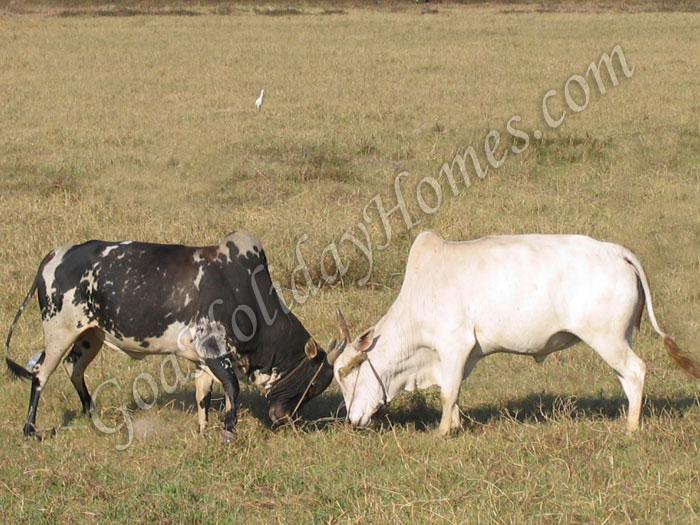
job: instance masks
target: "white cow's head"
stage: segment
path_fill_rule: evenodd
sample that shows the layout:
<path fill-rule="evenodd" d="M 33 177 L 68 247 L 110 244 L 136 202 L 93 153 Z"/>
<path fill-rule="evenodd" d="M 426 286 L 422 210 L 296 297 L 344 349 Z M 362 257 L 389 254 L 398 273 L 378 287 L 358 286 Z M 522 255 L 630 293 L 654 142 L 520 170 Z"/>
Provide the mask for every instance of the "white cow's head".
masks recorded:
<path fill-rule="evenodd" d="M 374 328 L 370 328 L 350 343 L 351 339 L 346 323 L 340 311 L 337 311 L 342 341 L 335 347 L 336 352 L 333 356 L 334 377 L 339 385 L 344 398 L 347 412 L 347 422 L 352 426 L 367 426 L 370 422 L 372 417 L 381 406 L 388 401 L 384 383 L 379 374 L 380 356 L 373 352 L 380 338 L 374 336 Z"/>

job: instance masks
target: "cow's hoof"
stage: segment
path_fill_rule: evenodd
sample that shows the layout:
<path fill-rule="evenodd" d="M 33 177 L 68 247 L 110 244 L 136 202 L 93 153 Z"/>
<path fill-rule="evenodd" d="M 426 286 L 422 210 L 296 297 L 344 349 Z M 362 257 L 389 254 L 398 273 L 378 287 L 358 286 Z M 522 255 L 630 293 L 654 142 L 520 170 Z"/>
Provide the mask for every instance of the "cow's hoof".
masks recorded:
<path fill-rule="evenodd" d="M 82 414 L 88 416 L 92 418 L 95 414 L 96 410 L 96 406 L 92 400 L 88 401 L 90 402 L 84 403 L 83 402 L 82 409 Z"/>
<path fill-rule="evenodd" d="M 223 437 L 225 442 L 230 444 L 233 440 L 234 436 L 234 432 L 229 430 L 224 430 L 223 433 Z"/>
<path fill-rule="evenodd" d="M 23 429 L 23 433 L 26 438 L 33 438 L 37 440 L 37 441 L 41 441 L 42 437 L 38 434 L 34 425 L 28 424 L 26 424 Z"/>

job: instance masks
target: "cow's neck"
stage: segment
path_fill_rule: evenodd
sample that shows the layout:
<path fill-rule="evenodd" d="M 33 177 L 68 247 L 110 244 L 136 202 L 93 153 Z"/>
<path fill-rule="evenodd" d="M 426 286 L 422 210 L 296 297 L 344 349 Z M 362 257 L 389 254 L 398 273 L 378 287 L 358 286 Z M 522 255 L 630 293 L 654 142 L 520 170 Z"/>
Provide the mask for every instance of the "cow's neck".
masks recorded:
<path fill-rule="evenodd" d="M 287 313 L 280 312 L 271 327 L 262 332 L 260 343 L 262 350 L 261 355 L 271 357 L 270 366 L 276 368 L 280 374 L 286 374 L 296 367 L 305 358 L 304 347 L 310 336 L 301 323 L 291 312 Z"/>
<path fill-rule="evenodd" d="M 376 349 L 370 352 L 369 357 L 377 368 L 384 382 L 389 401 L 404 390 L 412 391 L 418 388 L 426 388 L 438 383 L 439 358 L 436 351 L 422 340 L 422 334 L 416 332 L 416 326 L 408 310 L 395 303 L 375 327 L 375 336 L 380 336 Z"/>

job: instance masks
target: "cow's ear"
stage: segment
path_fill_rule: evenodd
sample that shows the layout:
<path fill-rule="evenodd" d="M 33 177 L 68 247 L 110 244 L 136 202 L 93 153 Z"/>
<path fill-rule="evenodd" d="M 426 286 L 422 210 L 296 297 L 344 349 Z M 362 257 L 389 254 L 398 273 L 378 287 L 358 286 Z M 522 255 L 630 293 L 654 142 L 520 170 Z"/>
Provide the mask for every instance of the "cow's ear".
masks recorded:
<path fill-rule="evenodd" d="M 374 327 L 372 327 L 359 336 L 356 341 L 354 346 L 357 350 L 361 352 L 365 352 L 369 350 L 373 346 L 374 336 Z"/>
<path fill-rule="evenodd" d="M 310 338 L 307 342 L 304 349 L 306 355 L 308 359 L 313 360 L 318 354 L 318 348 L 317 344 L 313 338 Z"/>

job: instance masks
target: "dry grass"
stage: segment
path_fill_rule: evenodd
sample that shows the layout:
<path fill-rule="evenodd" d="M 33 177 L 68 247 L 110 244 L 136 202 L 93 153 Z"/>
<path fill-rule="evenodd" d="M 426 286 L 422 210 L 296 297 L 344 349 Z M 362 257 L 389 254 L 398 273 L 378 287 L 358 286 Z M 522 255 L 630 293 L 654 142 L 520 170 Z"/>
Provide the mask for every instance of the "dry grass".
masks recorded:
<path fill-rule="evenodd" d="M 197 16 L 59 16 L 63 3 L 25 3 L 38 14 L 20 16 L 18 4 L 6 2 L 0 24 L 0 123 L 0 277 L 0 326 L 8 326 L 32 279 L 40 258 L 54 246 L 97 238 L 211 244 L 230 231 L 244 227 L 261 237 L 287 300 L 298 237 L 310 234 L 302 248 L 314 278 L 319 279 L 321 249 L 361 222 L 363 206 L 378 192 L 393 207 L 393 177 L 405 170 L 404 194 L 412 196 L 416 183 L 472 143 L 478 150 L 490 128 L 504 132 L 507 119 L 519 113 L 524 130 L 546 129 L 540 113 L 542 97 L 619 42 L 636 73 L 603 96 L 594 94 L 585 112 L 568 115 L 562 127 L 454 197 L 444 188 L 445 201 L 435 215 L 425 217 L 410 197 L 411 214 L 422 221 L 409 232 L 394 214 L 392 243 L 375 254 L 370 286 L 355 284 L 367 271 L 366 257 L 344 248 L 352 269 L 339 283 L 327 286 L 295 312 L 322 342 L 335 333 L 333 311 L 341 305 L 354 332 L 374 323 L 396 296 L 410 242 L 423 228 L 456 240 L 489 234 L 532 232 L 579 232 L 625 244 L 639 255 L 650 278 L 657 313 L 682 348 L 698 355 L 700 296 L 700 143 L 698 88 L 700 19 L 695 14 L 604 11 L 538 13 L 531 7 L 433 5 L 427 17 L 422 6 L 364 10 L 344 5 L 338 16 L 321 16 L 327 4 L 269 5 L 260 9 L 298 9 L 306 16 L 261 16 L 248 8 L 202 3 Z M 465 384 L 461 400 L 467 429 L 448 440 L 434 436 L 440 407 L 436 391 L 403 396 L 393 403 L 380 429 L 348 433 L 341 424 L 314 420 L 335 414 L 341 398 L 334 388 L 304 410 L 305 420 L 294 428 L 269 429 L 261 395 L 247 388 L 235 444 L 226 446 L 215 428 L 207 438 L 197 438 L 191 383 L 171 395 L 160 392 L 152 411 L 138 411 L 130 391 L 133 380 L 142 371 L 160 377 L 160 360 L 133 361 L 106 348 L 86 374 L 91 388 L 115 376 L 121 388 L 106 389 L 98 400 L 107 420 L 119 421 L 113 408 L 125 404 L 139 422 L 135 441 L 124 453 L 114 449 L 126 435 L 103 436 L 77 415 L 78 399 L 63 372 L 56 372 L 41 401 L 38 422 L 43 430 L 64 426 L 41 444 L 21 436 L 29 385 L 1 381 L 0 505 L 7 521 L 311 522 L 686 523 L 700 520 L 699 387 L 673 368 L 645 320 L 636 347 L 649 366 L 643 429 L 631 439 L 624 434 L 625 400 L 612 372 L 583 345 L 536 365 L 534 361 L 498 355 L 482 363 Z M 12 353 L 23 360 L 42 345 L 37 310 L 32 305 L 16 332 Z M 179 5 L 125 2 L 123 9 L 180 9 Z M 263 86 L 266 96 L 262 112 L 254 113 L 252 104 Z M 373 246 L 385 241 L 374 214 Z"/>

